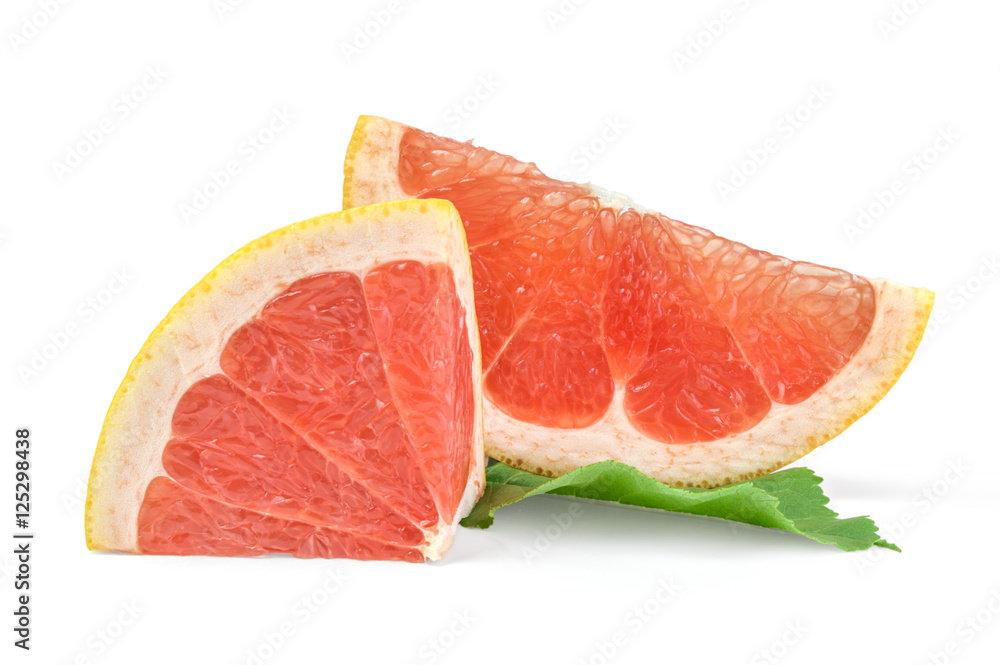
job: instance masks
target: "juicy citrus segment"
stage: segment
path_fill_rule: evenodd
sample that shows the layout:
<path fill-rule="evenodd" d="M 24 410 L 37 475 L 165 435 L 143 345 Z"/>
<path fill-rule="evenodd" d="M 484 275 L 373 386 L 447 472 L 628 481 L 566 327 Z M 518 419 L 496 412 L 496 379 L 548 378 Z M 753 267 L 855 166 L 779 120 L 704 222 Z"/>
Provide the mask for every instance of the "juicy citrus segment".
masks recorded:
<path fill-rule="evenodd" d="M 356 533 L 377 534 L 388 524 L 393 524 L 401 541 L 411 545 L 421 545 L 424 535 L 410 514 L 414 505 L 423 512 L 426 523 L 436 515 L 422 478 L 413 490 L 389 492 L 395 488 L 380 477 L 355 479 L 320 448 L 283 423 L 224 375 L 218 374 L 196 383 L 184 393 L 175 410 L 173 437 L 164 449 L 162 457 L 164 471 L 176 484 L 179 492 L 193 493 L 277 518 L 317 523 Z M 422 497 L 423 506 L 410 497 Z M 139 530 L 140 546 L 146 534 Z"/>
<path fill-rule="evenodd" d="M 381 265 L 366 274 L 364 286 L 381 357 L 391 390 L 391 398 L 398 408 L 416 457 L 421 474 L 436 492 L 437 510 L 446 521 L 453 520 L 461 500 L 470 461 L 470 449 L 467 443 L 472 437 L 474 406 L 472 386 L 472 355 L 462 306 L 452 286 L 453 278 L 449 267 L 438 264 L 425 266 L 412 262 Z"/>
<path fill-rule="evenodd" d="M 840 270 L 791 260 L 749 248 L 745 245 L 724 239 L 704 230 L 671 220 L 670 228 L 707 295 L 737 340 L 744 355 L 753 366 L 771 398 L 780 403 L 793 404 L 808 398 L 846 364 L 864 342 L 875 315 L 875 293 L 870 281 Z"/>
<path fill-rule="evenodd" d="M 564 290 L 559 289 L 548 292 L 522 319 L 485 375 L 484 390 L 491 400 L 512 416 L 551 427 L 582 427 L 595 422 L 607 409 L 611 402 L 614 388 L 607 360 L 598 342 L 600 322 L 592 306 L 588 306 L 585 298 L 575 298 Z"/>
<path fill-rule="evenodd" d="M 176 306 L 147 341 L 113 401 L 96 454 L 87 503 L 88 544 L 93 548 L 155 554 L 254 555 L 273 552 L 305 557 L 418 560 L 440 557 L 449 545 L 458 520 L 466 514 L 483 489 L 480 372 L 468 253 L 455 208 L 442 200 L 373 206 L 303 222 L 263 237 L 226 260 Z"/>
<path fill-rule="evenodd" d="M 746 431 L 762 420 L 772 404 L 728 328 L 708 301 L 700 283 L 667 233 L 652 219 L 646 219 L 652 240 L 644 272 L 648 272 L 652 294 L 647 315 L 651 331 L 643 362 L 625 383 L 623 405 L 632 423 L 645 436 L 668 443 L 688 443 L 714 440 L 730 434 Z"/>
<path fill-rule="evenodd" d="M 652 308 L 655 291 L 660 290 L 666 277 L 662 258 L 648 251 L 651 231 L 635 211 L 625 211 L 617 216 L 611 211 L 605 211 L 601 226 L 617 226 L 610 263 L 608 278 L 605 286 L 602 307 L 605 335 L 605 350 L 616 383 L 622 383 L 635 374 L 645 362 L 652 334 Z"/>
<path fill-rule="evenodd" d="M 139 546 L 144 552 L 183 554 L 198 533 L 211 533 L 226 516 L 269 516 L 268 525 L 314 525 L 320 545 L 291 540 L 299 557 L 336 546 L 369 558 L 379 553 L 377 540 L 358 550 L 358 537 L 392 535 L 385 558 L 393 558 L 400 543 L 416 548 L 424 543 L 423 529 L 453 518 L 466 483 L 474 406 L 471 399 L 471 354 L 451 271 L 446 265 L 392 262 L 373 267 L 362 280 L 352 273 L 320 273 L 297 281 L 263 307 L 260 315 L 232 334 L 219 360 L 223 372 L 198 382 L 186 391 L 174 411 L 173 438 L 163 453 L 164 470 L 176 484 L 158 483 L 155 496 L 148 493 L 140 510 Z M 436 390 L 416 405 L 410 398 L 413 388 L 393 391 L 388 377 L 412 374 L 430 378 Z M 168 540 L 162 524 L 176 524 L 178 507 L 197 504 L 198 511 L 184 513 L 189 524 Z M 423 408 L 427 418 L 452 424 L 436 431 L 412 425 L 414 408 Z M 285 551 L 266 541 L 247 551 Z M 418 349 L 426 350 L 448 365 L 428 363 Z M 412 311 L 425 312 L 423 326 L 413 326 Z M 211 521 L 197 529 L 190 523 L 196 514 Z M 198 545 L 199 554 L 211 549 L 211 539 Z M 430 480 L 424 476 L 429 463 L 437 465 Z M 169 518 L 157 514 L 166 508 Z"/>
<path fill-rule="evenodd" d="M 934 296 L 929 292 L 769 254 L 644 209 L 624 197 L 595 187 L 550 179 L 533 164 L 380 118 L 361 116 L 345 158 L 344 202 L 348 206 L 408 197 L 447 198 L 459 209 L 469 242 L 482 347 L 488 453 L 515 466 L 552 476 L 603 459 L 619 459 L 669 483 L 707 486 L 759 475 L 794 460 L 842 431 L 883 396 L 906 367 L 922 335 Z"/>
<path fill-rule="evenodd" d="M 324 273 L 299 280 L 264 306 L 261 315 L 234 332 L 219 359 L 222 370 L 249 399 L 261 405 L 266 415 L 299 435 L 335 466 L 395 506 L 417 525 L 428 526 L 437 520 L 437 510 L 428 485 L 418 465 L 398 465 L 398 460 L 412 454 L 413 443 L 391 394 L 360 277 L 350 273 Z M 283 474 L 303 468 L 299 460 L 285 454 Z M 198 422 L 213 421 L 212 413 L 195 413 Z M 244 433 L 238 429 L 233 434 L 236 439 Z"/>
<path fill-rule="evenodd" d="M 407 561 L 422 561 L 425 557 L 419 549 L 340 532 L 332 528 L 306 522 L 276 518 L 265 513 L 244 509 L 194 493 L 184 491 L 173 480 L 161 476 L 154 479 L 149 485 L 139 513 L 142 553 L 229 556 L 253 556 L 271 553 L 285 553 L 305 558 L 397 559 Z"/>
<path fill-rule="evenodd" d="M 400 142 L 400 181 L 407 195 L 451 199 L 461 213 L 470 241 L 479 318 L 484 339 L 485 393 L 492 403 L 513 418 L 548 427 L 579 428 L 595 423 L 609 410 L 616 385 L 625 390 L 624 408 L 639 432 L 666 443 L 694 443 L 748 430 L 764 417 L 771 403 L 748 357 L 743 354 L 728 321 L 721 318 L 695 269 L 670 232 L 673 221 L 660 215 L 614 210 L 581 186 L 555 181 L 529 166 L 501 156 L 488 158 L 480 148 L 408 129 Z"/>

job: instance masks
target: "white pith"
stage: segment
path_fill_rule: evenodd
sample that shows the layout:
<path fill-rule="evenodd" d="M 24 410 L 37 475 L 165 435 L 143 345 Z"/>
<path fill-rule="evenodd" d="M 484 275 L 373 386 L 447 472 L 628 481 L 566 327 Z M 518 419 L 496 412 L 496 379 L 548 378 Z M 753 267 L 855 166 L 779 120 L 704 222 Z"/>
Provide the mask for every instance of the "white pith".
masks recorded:
<path fill-rule="evenodd" d="M 524 470 L 555 476 L 591 463 L 614 458 L 671 485 L 714 486 L 761 475 L 785 465 L 839 434 L 868 410 L 888 391 L 907 365 L 921 337 L 933 300 L 933 293 L 883 280 L 870 280 L 876 295 L 875 317 L 865 341 L 848 363 L 811 397 L 793 406 L 774 403 L 765 418 L 750 430 L 708 442 L 688 444 L 668 444 L 645 437 L 631 425 L 623 407 L 623 389 L 618 387 L 610 409 L 597 423 L 581 429 L 561 429 L 538 426 L 511 418 L 486 398 L 483 405 L 488 454 Z M 365 116 L 360 119 L 351 146 L 357 148 L 345 165 L 345 206 L 408 198 L 398 181 L 399 143 L 406 126 L 381 118 Z M 605 207 L 649 212 L 623 195 L 587 185 Z M 613 455 L 608 451 L 613 440 Z"/>
<path fill-rule="evenodd" d="M 481 404 L 481 363 L 467 246 L 459 217 L 450 203 L 430 200 L 376 206 L 327 215 L 286 227 L 248 245 L 226 260 L 178 302 L 145 344 L 113 402 L 105 422 L 88 489 L 87 534 L 90 548 L 138 553 L 138 514 L 149 481 L 165 474 L 161 461 L 162 451 L 171 437 L 171 422 L 176 405 L 188 388 L 199 380 L 221 372 L 219 357 L 231 334 L 257 314 L 265 304 L 300 278 L 323 272 L 351 272 L 361 278 L 376 265 L 401 260 L 448 264 L 454 273 L 456 291 L 465 311 L 473 354 L 474 401 Z M 425 529 L 426 543 L 421 549 L 428 559 L 438 559 L 450 547 L 459 520 L 467 514 L 484 490 L 482 415 L 477 407 L 472 471 L 454 520 Z"/>

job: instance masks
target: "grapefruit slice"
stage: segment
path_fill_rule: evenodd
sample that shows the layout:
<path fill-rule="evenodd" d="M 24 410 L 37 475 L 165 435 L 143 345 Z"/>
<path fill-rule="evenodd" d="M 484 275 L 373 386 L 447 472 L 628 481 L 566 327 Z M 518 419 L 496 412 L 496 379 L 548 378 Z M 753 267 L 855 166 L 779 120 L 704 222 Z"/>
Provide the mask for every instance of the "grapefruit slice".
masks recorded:
<path fill-rule="evenodd" d="M 671 485 L 711 487 L 755 477 L 784 466 L 842 432 L 883 397 L 907 366 L 922 336 L 934 297 L 931 292 L 766 253 L 670 218 L 594 186 L 559 181 L 546 176 L 534 164 L 377 117 L 362 116 L 357 124 L 345 161 L 344 206 L 415 197 L 448 199 L 459 209 L 470 247 L 484 367 L 484 412 L 487 454 L 521 470 L 552 476 L 592 463 L 613 458 Z"/>
<path fill-rule="evenodd" d="M 137 354 L 109 409 L 93 463 L 86 506 L 86 536 L 90 549 L 152 554 L 254 555 L 285 552 L 300 557 L 339 557 L 417 561 L 439 558 L 450 546 L 458 520 L 467 514 L 484 489 L 480 357 L 467 246 L 459 217 L 451 203 L 429 200 L 396 202 L 322 216 L 277 230 L 245 246 L 220 264 L 174 306 Z"/>

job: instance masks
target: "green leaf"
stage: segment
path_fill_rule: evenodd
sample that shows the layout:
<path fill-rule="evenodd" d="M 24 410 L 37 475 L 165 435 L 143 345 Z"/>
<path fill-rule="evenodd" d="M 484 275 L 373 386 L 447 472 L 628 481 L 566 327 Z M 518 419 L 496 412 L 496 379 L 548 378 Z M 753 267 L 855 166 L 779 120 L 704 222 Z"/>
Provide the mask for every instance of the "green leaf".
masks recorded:
<path fill-rule="evenodd" d="M 846 551 L 862 550 L 875 546 L 900 551 L 898 547 L 880 538 L 875 523 L 867 517 L 841 518 L 826 505 L 829 501 L 820 487 L 821 478 L 807 468 L 788 469 L 750 480 L 714 489 L 671 487 L 645 475 L 634 468 L 614 461 L 606 461 L 582 467 L 555 479 L 540 476 L 497 463 L 486 468 L 487 483 L 483 497 L 461 523 L 465 527 L 487 528 L 493 524 L 495 510 L 529 497 L 544 494 L 563 495 L 730 520 L 763 527 L 787 530 Z"/>

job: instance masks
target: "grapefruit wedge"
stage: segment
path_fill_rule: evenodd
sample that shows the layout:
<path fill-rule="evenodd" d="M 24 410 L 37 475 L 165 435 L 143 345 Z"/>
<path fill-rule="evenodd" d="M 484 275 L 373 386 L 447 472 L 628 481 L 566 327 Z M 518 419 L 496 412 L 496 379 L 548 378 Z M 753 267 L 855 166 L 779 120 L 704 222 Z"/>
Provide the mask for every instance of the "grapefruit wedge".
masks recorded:
<path fill-rule="evenodd" d="M 388 203 L 319 217 L 277 230 L 245 246 L 220 264 L 174 306 L 141 348 L 112 402 L 97 446 L 86 501 L 86 536 L 90 549 L 152 554 L 254 555 L 285 552 L 300 557 L 341 557 L 417 561 L 439 558 L 450 546 L 458 520 L 468 513 L 484 488 L 480 357 L 467 246 L 459 217 L 450 202 L 429 200 Z"/>
<path fill-rule="evenodd" d="M 932 292 L 770 254 L 670 218 L 594 186 L 559 181 L 546 176 L 534 164 L 377 117 L 364 116 L 358 121 L 345 161 L 344 206 L 410 198 L 448 199 L 459 209 L 470 247 L 482 351 L 487 454 L 509 465 L 551 477 L 600 460 L 615 459 L 671 485 L 711 487 L 759 476 L 788 464 L 845 430 L 884 396 L 907 366 L 922 336 L 933 301 Z"/>

